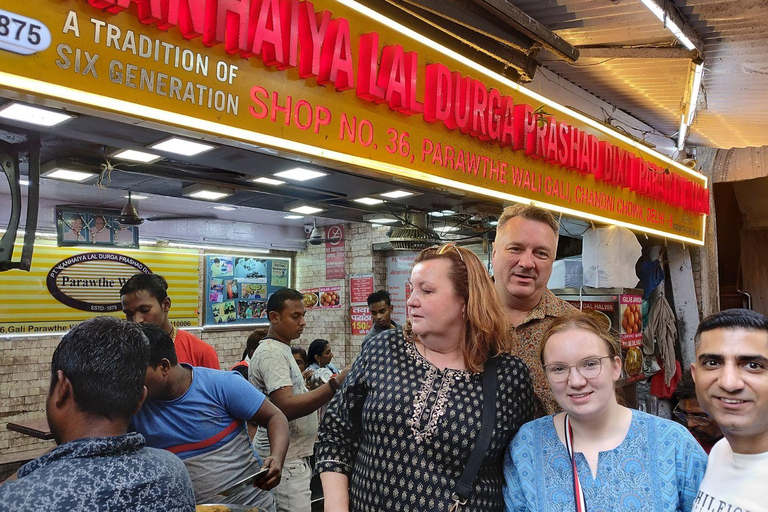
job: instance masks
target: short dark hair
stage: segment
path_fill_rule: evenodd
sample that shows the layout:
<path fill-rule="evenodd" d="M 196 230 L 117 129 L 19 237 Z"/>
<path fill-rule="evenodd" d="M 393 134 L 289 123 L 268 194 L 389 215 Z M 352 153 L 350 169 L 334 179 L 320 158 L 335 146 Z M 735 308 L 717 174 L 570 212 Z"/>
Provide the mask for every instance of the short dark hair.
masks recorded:
<path fill-rule="evenodd" d="M 149 342 L 149 349 L 148 366 L 155 368 L 159 366 L 162 359 L 167 359 L 172 366 L 178 365 L 178 361 L 173 340 L 168 333 L 161 328 L 153 324 L 145 323 L 140 324 L 140 325 Z"/>
<path fill-rule="evenodd" d="M 700 344 L 701 334 L 705 332 L 721 328 L 728 329 L 742 329 L 763 331 L 768 335 L 768 317 L 755 311 L 741 308 L 732 308 L 710 315 L 700 322 L 694 338 L 695 347 L 698 348 Z"/>
<path fill-rule="evenodd" d="M 391 297 L 387 290 L 380 290 L 368 295 L 367 302 L 369 306 L 377 302 L 382 302 L 380 301 L 386 302 L 387 306 L 391 306 Z"/>
<path fill-rule="evenodd" d="M 267 336 L 268 332 L 268 328 L 260 328 L 255 330 L 251 333 L 247 339 L 246 347 L 242 357 L 243 360 L 252 353 L 258 348 L 260 341 Z"/>
<path fill-rule="evenodd" d="M 329 341 L 324 339 L 314 339 L 311 343 L 308 349 L 307 354 L 308 359 L 310 364 L 317 364 L 316 356 L 321 356 L 326 347 L 329 345 Z"/>
<path fill-rule="evenodd" d="M 299 354 L 302 359 L 304 362 L 305 366 L 308 366 L 308 358 L 307 353 L 303 348 L 293 346 L 295 347 L 291 347 L 291 350 L 292 354 Z"/>
<path fill-rule="evenodd" d="M 267 304 L 267 315 L 273 311 L 280 313 L 285 309 L 285 302 L 292 300 L 297 300 L 301 301 L 303 299 L 303 295 L 297 290 L 289 288 L 283 288 L 273 293 L 269 298 Z"/>
<path fill-rule="evenodd" d="M 119 292 L 121 296 L 142 291 L 147 291 L 150 295 L 154 296 L 159 303 L 162 303 L 168 295 L 167 292 L 168 284 L 164 277 L 158 274 L 152 274 L 138 273 L 129 278 L 121 288 Z"/>
<path fill-rule="evenodd" d="M 149 353 L 148 339 L 137 325 L 114 317 L 99 316 L 80 323 L 63 336 L 52 357 L 51 366 L 51 392 L 57 381 L 57 373 L 60 369 L 72 385 L 75 403 L 81 411 L 110 419 L 131 417 L 142 400 Z"/>

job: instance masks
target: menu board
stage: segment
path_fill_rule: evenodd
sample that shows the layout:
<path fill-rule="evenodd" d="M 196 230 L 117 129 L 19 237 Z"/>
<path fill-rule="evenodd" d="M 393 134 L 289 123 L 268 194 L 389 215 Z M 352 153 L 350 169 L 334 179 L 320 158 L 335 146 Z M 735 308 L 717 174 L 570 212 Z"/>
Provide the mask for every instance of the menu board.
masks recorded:
<path fill-rule="evenodd" d="M 290 280 L 291 264 L 290 259 L 233 255 L 206 255 L 205 306 L 205 325 L 244 324 L 253 324 L 262 325 L 268 323 L 266 309 L 268 296 L 281 288 L 288 286 Z"/>

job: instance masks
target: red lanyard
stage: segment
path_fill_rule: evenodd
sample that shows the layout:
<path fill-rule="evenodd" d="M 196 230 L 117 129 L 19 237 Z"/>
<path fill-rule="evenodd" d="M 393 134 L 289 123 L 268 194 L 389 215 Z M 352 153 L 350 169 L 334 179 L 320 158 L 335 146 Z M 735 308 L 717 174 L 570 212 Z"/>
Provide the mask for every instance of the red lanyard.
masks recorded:
<path fill-rule="evenodd" d="M 571 461 L 573 480 L 574 495 L 576 512 L 587 512 L 587 509 L 584 494 L 579 480 L 576 463 L 575 456 L 573 449 L 573 433 L 568 414 L 565 414 L 564 421 L 564 433 L 566 448 Z"/>

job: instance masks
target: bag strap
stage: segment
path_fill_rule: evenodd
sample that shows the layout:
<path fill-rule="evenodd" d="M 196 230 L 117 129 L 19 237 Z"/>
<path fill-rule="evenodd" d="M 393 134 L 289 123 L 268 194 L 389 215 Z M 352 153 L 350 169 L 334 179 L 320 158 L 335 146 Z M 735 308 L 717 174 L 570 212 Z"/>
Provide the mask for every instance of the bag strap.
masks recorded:
<path fill-rule="evenodd" d="M 482 424 L 473 450 L 452 495 L 454 502 L 448 511 L 458 511 L 460 505 L 464 505 L 471 494 L 474 480 L 489 446 L 495 421 L 496 411 L 496 395 L 498 380 L 497 375 L 498 357 L 488 358 L 484 369 L 483 380 Z"/>
<path fill-rule="evenodd" d="M 584 494 L 579 480 L 575 458 L 573 448 L 573 433 L 567 412 L 564 418 L 564 434 L 566 447 L 571 463 L 573 479 L 574 498 L 575 502 L 576 512 L 587 512 L 587 509 Z"/>

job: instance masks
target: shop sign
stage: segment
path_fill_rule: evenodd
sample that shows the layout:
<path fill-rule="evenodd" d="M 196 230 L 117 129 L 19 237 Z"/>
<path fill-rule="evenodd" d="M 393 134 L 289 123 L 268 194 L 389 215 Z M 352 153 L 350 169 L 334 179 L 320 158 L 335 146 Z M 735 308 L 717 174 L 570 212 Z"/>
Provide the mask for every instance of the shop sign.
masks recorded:
<path fill-rule="evenodd" d="M 37 18 L 54 36 L 49 48 L 30 57 L 0 50 L 0 86 L 154 121 L 304 154 L 321 162 L 363 166 L 393 176 L 506 200 L 533 201 L 555 210 L 701 244 L 710 200 L 705 178 L 616 131 L 541 96 L 349 0 L 242 0 L 235 2 L 208 0 L 163 1 L 155 0 L 40 0 L 5 0 L 11 14 Z"/>
<path fill-rule="evenodd" d="M 410 294 L 410 275 L 417 253 L 405 253 L 387 258 L 387 289 L 390 294 L 393 311 L 390 317 L 399 325 L 404 325 L 407 317 L 406 304 Z"/>
<path fill-rule="evenodd" d="M 153 273 L 148 267 L 139 261 L 124 255 L 102 252 L 89 252 L 74 255 L 58 263 L 50 269 L 46 281 L 47 288 L 52 297 L 67 306 L 85 311 L 104 313 L 121 310 L 119 290 L 131 276 L 137 273 Z"/>
<path fill-rule="evenodd" d="M 345 245 L 344 226 L 340 224 L 338 225 L 333 225 L 325 227 L 326 241 L 325 245 L 326 261 L 326 280 L 339 279 L 344 279 L 345 275 Z"/>
<path fill-rule="evenodd" d="M 369 308 L 366 306 L 350 306 L 351 335 L 366 335 L 373 328 L 373 321 L 370 314 Z"/>
<path fill-rule="evenodd" d="M 366 305 L 368 296 L 374 292 L 374 274 L 355 274 L 350 277 L 350 302 L 354 305 Z"/>
<path fill-rule="evenodd" d="M 169 295 L 172 299 L 170 318 L 172 324 L 179 327 L 198 326 L 199 255 L 174 250 L 150 251 L 120 250 L 116 252 L 90 251 L 80 247 L 57 247 L 46 244 L 36 244 L 30 272 L 5 272 L 0 280 L 0 334 L 57 333 L 66 331 L 78 323 L 91 317 L 104 314 L 124 318 L 120 305 L 119 289 L 135 273 L 157 273 L 163 275 L 169 283 Z M 13 258 L 20 258 L 21 244 L 17 244 Z"/>

